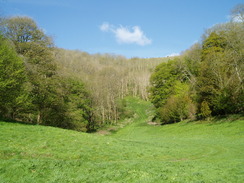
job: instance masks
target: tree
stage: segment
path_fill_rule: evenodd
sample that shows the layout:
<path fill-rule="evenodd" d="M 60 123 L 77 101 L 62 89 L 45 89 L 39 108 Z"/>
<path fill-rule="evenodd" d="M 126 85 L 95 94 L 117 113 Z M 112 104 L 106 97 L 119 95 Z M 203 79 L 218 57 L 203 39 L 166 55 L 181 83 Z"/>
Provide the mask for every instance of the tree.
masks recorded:
<path fill-rule="evenodd" d="M 161 107 L 166 103 L 166 101 L 171 94 L 173 94 L 173 88 L 175 84 L 175 83 L 180 77 L 180 71 L 179 73 L 176 67 L 176 61 L 171 60 L 166 63 L 161 63 L 161 64 L 157 66 L 154 72 L 151 76 L 150 80 L 151 86 L 149 90 L 150 95 L 150 99 L 156 108 Z"/>
<path fill-rule="evenodd" d="M 243 48 L 244 42 L 242 36 L 244 32 L 243 26 L 240 26 L 241 23 L 237 23 L 229 24 L 228 23 L 223 25 L 212 28 L 210 33 L 203 42 L 202 51 L 202 62 L 201 60 L 199 75 L 197 79 L 197 92 L 199 107 L 199 111 L 201 111 L 201 105 L 204 100 L 206 102 L 213 115 L 221 115 L 225 114 L 238 113 L 243 111 L 243 105 L 239 104 L 243 102 L 242 94 L 243 96 L 243 70 L 244 66 L 243 61 Z"/>
<path fill-rule="evenodd" d="M 163 124 L 167 124 L 172 123 L 179 122 L 186 119 L 191 119 L 191 120 L 195 119 L 195 115 L 196 111 L 195 110 L 195 106 L 192 101 L 190 97 L 186 94 L 184 95 L 171 95 L 167 100 L 164 106 L 159 109 L 160 118 Z"/>
<path fill-rule="evenodd" d="M 31 18 L 27 17 L 12 17 L 4 20 L 3 28 L 5 37 L 9 39 L 13 42 L 18 53 L 23 56 L 25 62 L 25 66 L 27 73 L 28 90 L 28 94 L 32 104 L 32 113 L 36 113 L 36 118 L 29 119 L 31 121 L 35 121 L 39 124 L 43 122 L 44 114 L 47 114 L 47 109 L 51 108 L 54 101 L 56 92 L 56 87 L 52 85 L 54 82 L 53 77 L 56 73 L 56 64 L 55 64 L 51 46 L 52 44 L 51 39 L 47 36 L 42 31 Z"/>
<path fill-rule="evenodd" d="M 211 32 L 209 36 L 204 41 L 202 47 L 202 60 L 206 60 L 211 57 L 216 53 L 222 53 L 224 50 L 226 46 L 226 41 L 223 36 L 219 35 L 222 33 L 219 34 L 215 32 Z"/>
<path fill-rule="evenodd" d="M 34 42 L 39 44 L 45 47 L 46 46 L 50 46 L 52 45 L 52 41 L 50 37 L 46 36 L 43 31 L 39 28 L 34 20 L 28 17 L 18 16 L 15 17 L 7 18 L 2 21 L 3 26 L 2 27 L 3 34 L 9 39 L 13 41 L 16 46 L 19 53 L 22 53 L 22 43 Z"/>
<path fill-rule="evenodd" d="M 189 84 L 188 75 L 186 78 L 186 74 L 189 75 L 185 71 L 186 66 L 183 66 L 182 60 L 176 59 L 177 60 L 166 62 L 168 63 L 163 63 L 156 67 L 155 71 L 151 77 L 151 86 L 149 90 L 150 94 L 150 98 L 152 102 L 157 109 L 157 116 L 162 122 L 164 124 L 182 121 L 182 120 L 191 118 L 192 120 L 195 115 L 195 107 L 191 98 L 189 90 L 190 90 Z"/>
<path fill-rule="evenodd" d="M 82 131 L 86 132 L 87 131 L 91 131 L 95 130 L 96 126 L 94 123 L 92 112 L 91 101 L 92 103 L 91 98 L 88 92 L 87 92 L 83 83 L 77 79 L 73 79 L 69 78 L 63 81 L 63 83 L 65 91 L 65 102 L 67 106 L 67 110 L 66 113 L 71 122 L 72 128 L 78 131 Z"/>
<path fill-rule="evenodd" d="M 14 107 L 16 101 L 21 94 L 23 84 L 26 78 L 23 60 L 18 56 L 13 47 L 10 46 L 9 42 L 0 35 L 0 89 L 0 114 L 7 117 L 12 118 L 13 118 L 13 112 L 14 114 L 13 105 Z"/>

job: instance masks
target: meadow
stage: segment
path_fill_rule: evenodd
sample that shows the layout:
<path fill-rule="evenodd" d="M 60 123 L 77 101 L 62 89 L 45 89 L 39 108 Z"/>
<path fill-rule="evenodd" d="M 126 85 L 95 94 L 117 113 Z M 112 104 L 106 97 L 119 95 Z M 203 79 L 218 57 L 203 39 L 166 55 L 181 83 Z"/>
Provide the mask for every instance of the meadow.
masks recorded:
<path fill-rule="evenodd" d="M 180 123 L 160 126 L 158 125 L 148 125 L 153 114 L 152 105 L 148 102 L 142 101 L 138 99 L 129 98 L 127 107 L 135 112 L 133 122 L 115 132 L 108 135 L 102 135 L 98 133 L 90 134 L 50 127 L 46 126 L 32 125 L 10 122 L 0 121 L 0 182 L 3 183 L 64 182 L 100 182 L 136 182 L 141 183 L 146 182 L 150 182 L 154 183 L 159 182 L 217 182 L 244 182 L 244 120 L 240 119 L 223 119 L 212 121 L 189 122 L 185 121 Z"/>

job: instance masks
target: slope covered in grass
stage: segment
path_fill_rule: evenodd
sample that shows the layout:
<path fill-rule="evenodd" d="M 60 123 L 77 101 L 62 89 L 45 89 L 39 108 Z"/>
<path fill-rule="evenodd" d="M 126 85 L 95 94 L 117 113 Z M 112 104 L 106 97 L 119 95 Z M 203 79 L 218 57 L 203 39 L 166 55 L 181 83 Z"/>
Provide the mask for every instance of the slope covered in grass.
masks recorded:
<path fill-rule="evenodd" d="M 244 158 L 243 152 L 244 148 L 244 120 L 209 123 L 209 122 L 199 124 L 193 123 L 183 123 L 161 126 L 148 125 L 147 123 L 151 114 L 151 104 L 137 99 L 130 98 L 128 101 L 128 107 L 135 110 L 135 118 L 133 123 L 127 126 L 116 133 L 108 136 L 103 136 L 95 134 L 87 134 L 74 131 L 42 126 L 34 126 L 15 123 L 0 122 L 0 182 L 24 182 L 128 182 L 240 182 L 244 182 L 243 170 Z"/>

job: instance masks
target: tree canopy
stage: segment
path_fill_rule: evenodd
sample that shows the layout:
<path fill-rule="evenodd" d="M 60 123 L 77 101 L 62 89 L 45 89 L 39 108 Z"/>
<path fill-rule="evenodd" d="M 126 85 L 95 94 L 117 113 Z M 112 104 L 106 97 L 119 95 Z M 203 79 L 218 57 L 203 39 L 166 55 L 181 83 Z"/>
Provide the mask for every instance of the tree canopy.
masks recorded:
<path fill-rule="evenodd" d="M 0 89 L 0 115 L 8 117 L 12 116 L 13 112 L 14 112 L 11 108 L 14 106 L 17 101 L 18 97 L 20 97 L 22 88 L 26 78 L 26 74 L 25 72 L 23 58 L 19 57 L 15 50 L 7 40 L 0 35 Z"/>

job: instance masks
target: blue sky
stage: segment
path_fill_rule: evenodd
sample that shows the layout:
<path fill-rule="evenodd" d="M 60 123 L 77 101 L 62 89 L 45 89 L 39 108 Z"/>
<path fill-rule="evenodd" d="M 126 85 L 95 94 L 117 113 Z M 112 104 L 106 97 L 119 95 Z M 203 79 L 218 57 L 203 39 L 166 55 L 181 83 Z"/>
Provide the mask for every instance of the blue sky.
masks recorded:
<path fill-rule="evenodd" d="M 128 57 L 141 57 L 145 58 L 152 57 L 161 57 L 179 53 L 190 47 L 194 43 L 201 40 L 201 36 L 207 28 L 209 28 L 218 23 L 222 23 L 227 22 L 230 11 L 234 6 L 244 2 L 241 0 L 0 0 L 0 14 L 3 16 L 28 16 L 34 19 L 41 28 L 49 35 L 53 37 L 57 47 L 68 49 L 74 49 L 88 52 L 89 53 L 109 53 L 121 55 Z"/>

